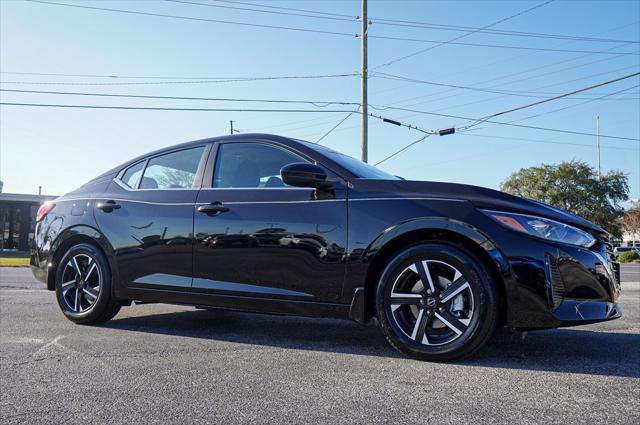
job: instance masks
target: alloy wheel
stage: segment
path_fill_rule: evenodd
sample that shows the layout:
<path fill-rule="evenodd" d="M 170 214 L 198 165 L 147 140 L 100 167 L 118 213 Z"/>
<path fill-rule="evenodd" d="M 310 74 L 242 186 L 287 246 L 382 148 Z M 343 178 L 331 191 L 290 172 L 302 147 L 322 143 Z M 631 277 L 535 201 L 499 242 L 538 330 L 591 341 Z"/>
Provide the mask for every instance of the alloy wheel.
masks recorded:
<path fill-rule="evenodd" d="M 92 256 L 82 253 L 75 255 L 68 260 L 64 267 L 62 275 L 61 293 L 65 308 L 70 312 L 76 314 L 83 313 L 91 309 L 96 302 L 100 293 L 102 286 L 102 274 L 99 266 L 96 260 Z"/>
<path fill-rule="evenodd" d="M 400 272 L 386 298 L 385 303 L 393 325 L 404 335 L 417 343 L 428 346 L 444 345 L 452 342 L 462 336 L 470 324 L 474 314 L 474 296 L 467 278 L 455 267 L 445 262 L 436 260 L 421 260 L 412 263 Z"/>

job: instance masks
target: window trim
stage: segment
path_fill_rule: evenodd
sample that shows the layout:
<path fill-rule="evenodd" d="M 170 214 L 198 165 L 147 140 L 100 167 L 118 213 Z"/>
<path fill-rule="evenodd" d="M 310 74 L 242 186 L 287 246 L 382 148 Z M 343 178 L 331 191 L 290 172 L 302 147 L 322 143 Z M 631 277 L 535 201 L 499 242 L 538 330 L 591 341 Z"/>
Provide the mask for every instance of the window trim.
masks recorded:
<path fill-rule="evenodd" d="M 146 168 L 147 163 L 149 159 L 143 159 L 132 164 L 121 170 L 118 174 L 114 179 L 114 181 L 124 188 L 128 190 L 137 190 L 138 186 Z M 138 164 L 142 164 L 141 174 L 137 179 L 133 187 L 129 185 L 122 180 L 127 171 Z"/>
<path fill-rule="evenodd" d="M 197 145 L 164 151 L 148 157 L 129 165 L 121 170 L 113 180 L 123 188 L 130 191 L 148 191 L 171 190 L 198 190 L 202 187 L 204 172 L 205 174 L 205 165 L 209 156 L 212 146 L 211 142 L 205 144 Z M 149 188 L 145 189 L 139 187 L 146 171 L 149 161 L 155 158 L 170 154 L 197 148 L 204 148 L 199 161 L 192 186 L 188 188 Z M 128 169 L 140 163 L 144 163 L 141 174 L 136 183 L 135 187 L 129 187 L 122 179 L 122 178 Z"/>
<path fill-rule="evenodd" d="M 215 142 L 211 149 L 202 181 L 201 190 L 308 190 L 311 188 L 285 186 L 283 187 L 272 187 L 268 188 L 264 187 L 237 188 L 229 187 L 213 187 L 213 180 L 220 146 L 224 144 L 263 144 L 272 147 L 279 148 L 299 156 L 313 164 L 321 166 L 330 174 L 332 178 L 337 178 L 344 181 L 344 178 L 330 168 L 321 163 L 308 155 L 290 146 L 272 140 L 260 139 L 248 139 L 240 141 L 226 141 L 224 140 Z"/>

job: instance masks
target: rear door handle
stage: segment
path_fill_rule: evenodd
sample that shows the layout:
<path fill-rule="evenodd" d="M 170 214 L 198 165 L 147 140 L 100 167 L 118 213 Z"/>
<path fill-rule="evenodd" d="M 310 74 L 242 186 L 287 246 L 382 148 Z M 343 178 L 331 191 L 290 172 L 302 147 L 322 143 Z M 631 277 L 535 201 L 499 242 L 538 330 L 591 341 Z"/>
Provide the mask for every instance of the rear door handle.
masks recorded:
<path fill-rule="evenodd" d="M 229 211 L 228 207 L 223 206 L 221 202 L 213 202 L 207 205 L 202 205 L 197 208 L 197 212 L 204 213 L 208 215 L 215 215 Z"/>
<path fill-rule="evenodd" d="M 114 200 L 108 200 L 104 202 L 99 202 L 96 204 L 96 208 L 108 213 L 121 208 L 121 205 L 117 204 Z"/>

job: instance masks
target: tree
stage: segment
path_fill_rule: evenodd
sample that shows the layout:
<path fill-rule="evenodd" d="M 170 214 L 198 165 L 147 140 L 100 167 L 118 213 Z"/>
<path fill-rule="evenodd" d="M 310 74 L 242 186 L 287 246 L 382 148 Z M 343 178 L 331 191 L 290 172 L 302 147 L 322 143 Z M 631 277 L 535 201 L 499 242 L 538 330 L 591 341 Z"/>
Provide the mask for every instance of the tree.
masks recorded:
<path fill-rule="evenodd" d="M 568 211 L 596 223 L 611 233 L 616 237 L 620 237 L 621 231 L 616 221 L 624 212 L 621 203 L 629 199 L 629 189 L 627 176 L 623 172 L 615 170 L 611 171 L 599 179 L 593 167 L 582 161 L 573 160 L 569 162 L 563 162 L 557 165 L 543 165 L 521 169 L 510 176 L 506 181 L 501 184 L 501 190 L 509 193 L 543 202 Z"/>
<path fill-rule="evenodd" d="M 629 234 L 633 240 L 640 240 L 640 203 L 635 203 L 633 207 L 627 210 L 624 215 L 623 215 L 617 219 L 617 223 L 622 231 Z"/>

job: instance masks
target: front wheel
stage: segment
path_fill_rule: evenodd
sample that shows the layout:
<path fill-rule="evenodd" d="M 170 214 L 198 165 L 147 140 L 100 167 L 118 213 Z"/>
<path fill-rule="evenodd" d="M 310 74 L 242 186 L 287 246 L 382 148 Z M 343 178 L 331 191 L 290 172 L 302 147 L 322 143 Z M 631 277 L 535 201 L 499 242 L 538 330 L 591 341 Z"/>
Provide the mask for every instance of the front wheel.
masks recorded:
<path fill-rule="evenodd" d="M 393 257 L 383 272 L 378 284 L 376 296 L 377 316 L 387 339 L 397 350 L 419 360 L 434 361 L 449 361 L 469 356 L 478 349 L 488 340 L 496 326 L 498 315 L 498 300 L 494 283 L 480 261 L 459 247 L 442 243 L 424 243 L 410 247 Z"/>
<path fill-rule="evenodd" d="M 100 250 L 89 244 L 79 244 L 70 248 L 62 258 L 57 269 L 55 289 L 58 303 L 65 316 L 70 320 L 79 324 L 95 324 L 107 321 L 114 317 L 122 307 L 111 299 L 111 275 L 108 262 Z"/>

